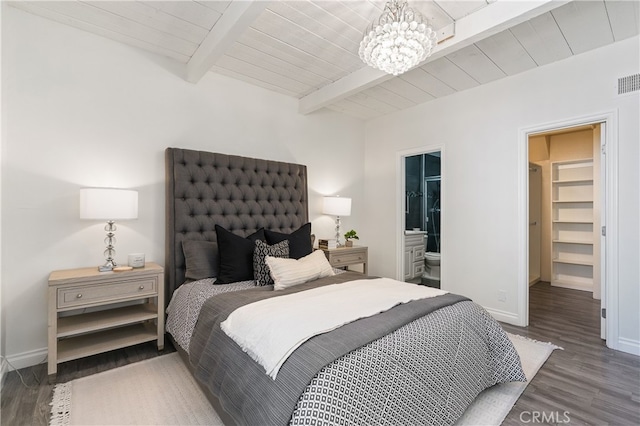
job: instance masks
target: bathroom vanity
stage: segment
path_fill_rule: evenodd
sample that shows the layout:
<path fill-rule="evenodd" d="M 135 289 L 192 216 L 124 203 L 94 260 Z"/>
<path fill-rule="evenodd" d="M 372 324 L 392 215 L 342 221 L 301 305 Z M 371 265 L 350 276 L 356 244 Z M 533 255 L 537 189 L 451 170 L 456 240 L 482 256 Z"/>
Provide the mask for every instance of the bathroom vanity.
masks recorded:
<path fill-rule="evenodd" d="M 424 263 L 425 243 L 426 231 L 407 231 L 405 231 L 404 262 L 404 279 L 407 280 L 419 279 L 422 275 L 424 271 Z"/>

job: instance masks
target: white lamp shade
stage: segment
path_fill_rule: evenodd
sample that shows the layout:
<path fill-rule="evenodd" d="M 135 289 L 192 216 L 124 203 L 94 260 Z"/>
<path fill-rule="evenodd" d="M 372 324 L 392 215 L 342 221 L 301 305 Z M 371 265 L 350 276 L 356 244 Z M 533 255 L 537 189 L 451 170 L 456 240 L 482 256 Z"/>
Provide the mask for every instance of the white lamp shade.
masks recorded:
<path fill-rule="evenodd" d="M 138 192 L 134 190 L 130 190 L 106 188 L 84 188 L 80 190 L 80 219 L 113 220 L 137 219 L 138 215 Z"/>
<path fill-rule="evenodd" d="M 341 197 L 324 197 L 323 210 L 321 211 L 325 214 L 339 216 L 349 216 L 351 213 L 351 198 Z"/>

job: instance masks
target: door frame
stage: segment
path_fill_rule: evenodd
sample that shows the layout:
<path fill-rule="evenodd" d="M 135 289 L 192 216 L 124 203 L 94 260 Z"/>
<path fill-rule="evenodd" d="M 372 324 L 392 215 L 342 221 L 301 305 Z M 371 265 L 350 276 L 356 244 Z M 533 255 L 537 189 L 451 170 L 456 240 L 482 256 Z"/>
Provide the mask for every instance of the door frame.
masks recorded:
<path fill-rule="evenodd" d="M 606 236 L 603 246 L 605 255 L 600 257 L 603 270 L 601 288 L 607 315 L 606 324 L 606 343 L 609 348 L 618 349 L 618 323 L 619 313 L 614 302 L 618 300 L 618 224 L 617 220 L 618 214 L 618 110 L 612 110 L 590 115 L 576 117 L 548 123 L 539 124 L 519 129 L 518 144 L 518 221 L 519 257 L 518 262 L 519 266 L 518 289 L 518 325 L 525 326 L 529 325 L 528 248 L 529 243 L 528 232 L 529 216 L 528 171 L 529 159 L 528 151 L 530 134 L 555 131 L 589 124 L 605 123 L 604 141 L 600 141 L 605 147 L 604 164 L 605 172 L 600 178 L 604 204 L 601 208 L 604 212 L 602 226 L 606 226 Z"/>
<path fill-rule="evenodd" d="M 443 145 L 429 145 L 427 146 L 417 147 L 396 152 L 396 206 L 399 206 L 396 212 L 396 245 L 397 249 L 396 270 L 396 279 L 400 281 L 404 281 L 404 269 L 405 222 L 406 201 L 405 192 L 405 158 L 412 156 L 440 152 L 441 184 L 440 207 L 442 212 L 446 205 L 445 197 L 445 165 L 443 159 L 445 150 Z M 440 235 L 442 236 L 446 221 L 443 214 L 440 215 Z M 441 283 L 443 280 L 443 264 L 441 259 Z M 440 252 L 442 253 L 443 241 L 441 237 L 440 242 Z"/>
<path fill-rule="evenodd" d="M 539 191 L 538 197 L 538 217 L 537 222 L 534 226 L 538 227 L 538 242 L 537 273 L 537 278 L 535 282 L 541 281 L 541 260 L 540 255 L 542 231 L 542 223 L 541 219 L 542 215 L 542 211 L 541 207 L 542 201 L 542 167 L 535 163 L 529 162 L 528 186 L 529 196 L 529 207 L 531 207 L 531 202 L 532 198 L 531 191 L 532 188 L 531 183 L 531 170 L 533 167 L 538 175 L 539 184 L 537 187 L 536 191 Z M 532 223 L 530 215 L 529 218 L 529 228 L 528 226 L 529 243 L 531 243 L 531 233 Z M 532 285 L 531 272 L 529 269 L 528 274 L 529 287 Z M 531 267 L 531 254 L 529 251 L 528 262 L 529 267 Z M 529 250 L 531 247 L 529 244 Z"/>

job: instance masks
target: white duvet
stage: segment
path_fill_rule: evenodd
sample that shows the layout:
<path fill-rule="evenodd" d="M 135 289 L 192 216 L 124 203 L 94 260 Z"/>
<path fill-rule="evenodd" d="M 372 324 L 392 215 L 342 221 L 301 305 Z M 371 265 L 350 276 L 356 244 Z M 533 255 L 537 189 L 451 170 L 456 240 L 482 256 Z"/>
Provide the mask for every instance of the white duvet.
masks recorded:
<path fill-rule="evenodd" d="M 255 302 L 236 309 L 221 325 L 222 330 L 230 337 L 253 359 L 264 367 L 266 372 L 271 378 L 275 379 L 280 368 L 293 351 L 311 337 L 333 330 L 345 324 L 386 311 L 397 305 L 416 300 L 433 297 L 447 293 L 446 291 L 385 278 L 357 280 L 341 284 L 335 284 Z"/>

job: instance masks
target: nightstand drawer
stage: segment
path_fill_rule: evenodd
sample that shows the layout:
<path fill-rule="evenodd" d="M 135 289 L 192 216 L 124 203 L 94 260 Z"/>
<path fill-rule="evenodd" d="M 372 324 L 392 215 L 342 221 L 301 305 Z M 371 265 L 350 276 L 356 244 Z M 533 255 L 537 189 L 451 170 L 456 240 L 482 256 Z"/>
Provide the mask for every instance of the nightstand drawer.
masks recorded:
<path fill-rule="evenodd" d="M 344 268 L 353 265 L 362 264 L 363 273 L 367 275 L 367 266 L 368 248 L 364 246 L 355 246 L 351 247 L 342 247 L 330 249 L 325 248 L 321 248 L 332 267 L 339 268 Z"/>
<path fill-rule="evenodd" d="M 115 302 L 122 300 L 147 296 L 152 297 L 157 295 L 157 280 L 153 279 L 139 279 L 119 282 L 113 282 L 107 285 L 93 284 L 95 285 L 77 286 L 58 289 L 57 304 L 57 308 L 68 308 L 78 306 Z"/>
<path fill-rule="evenodd" d="M 344 265 L 349 265 L 359 263 L 366 262 L 366 255 L 363 253 L 336 254 L 335 254 L 331 253 L 331 265 L 338 267 Z"/>

